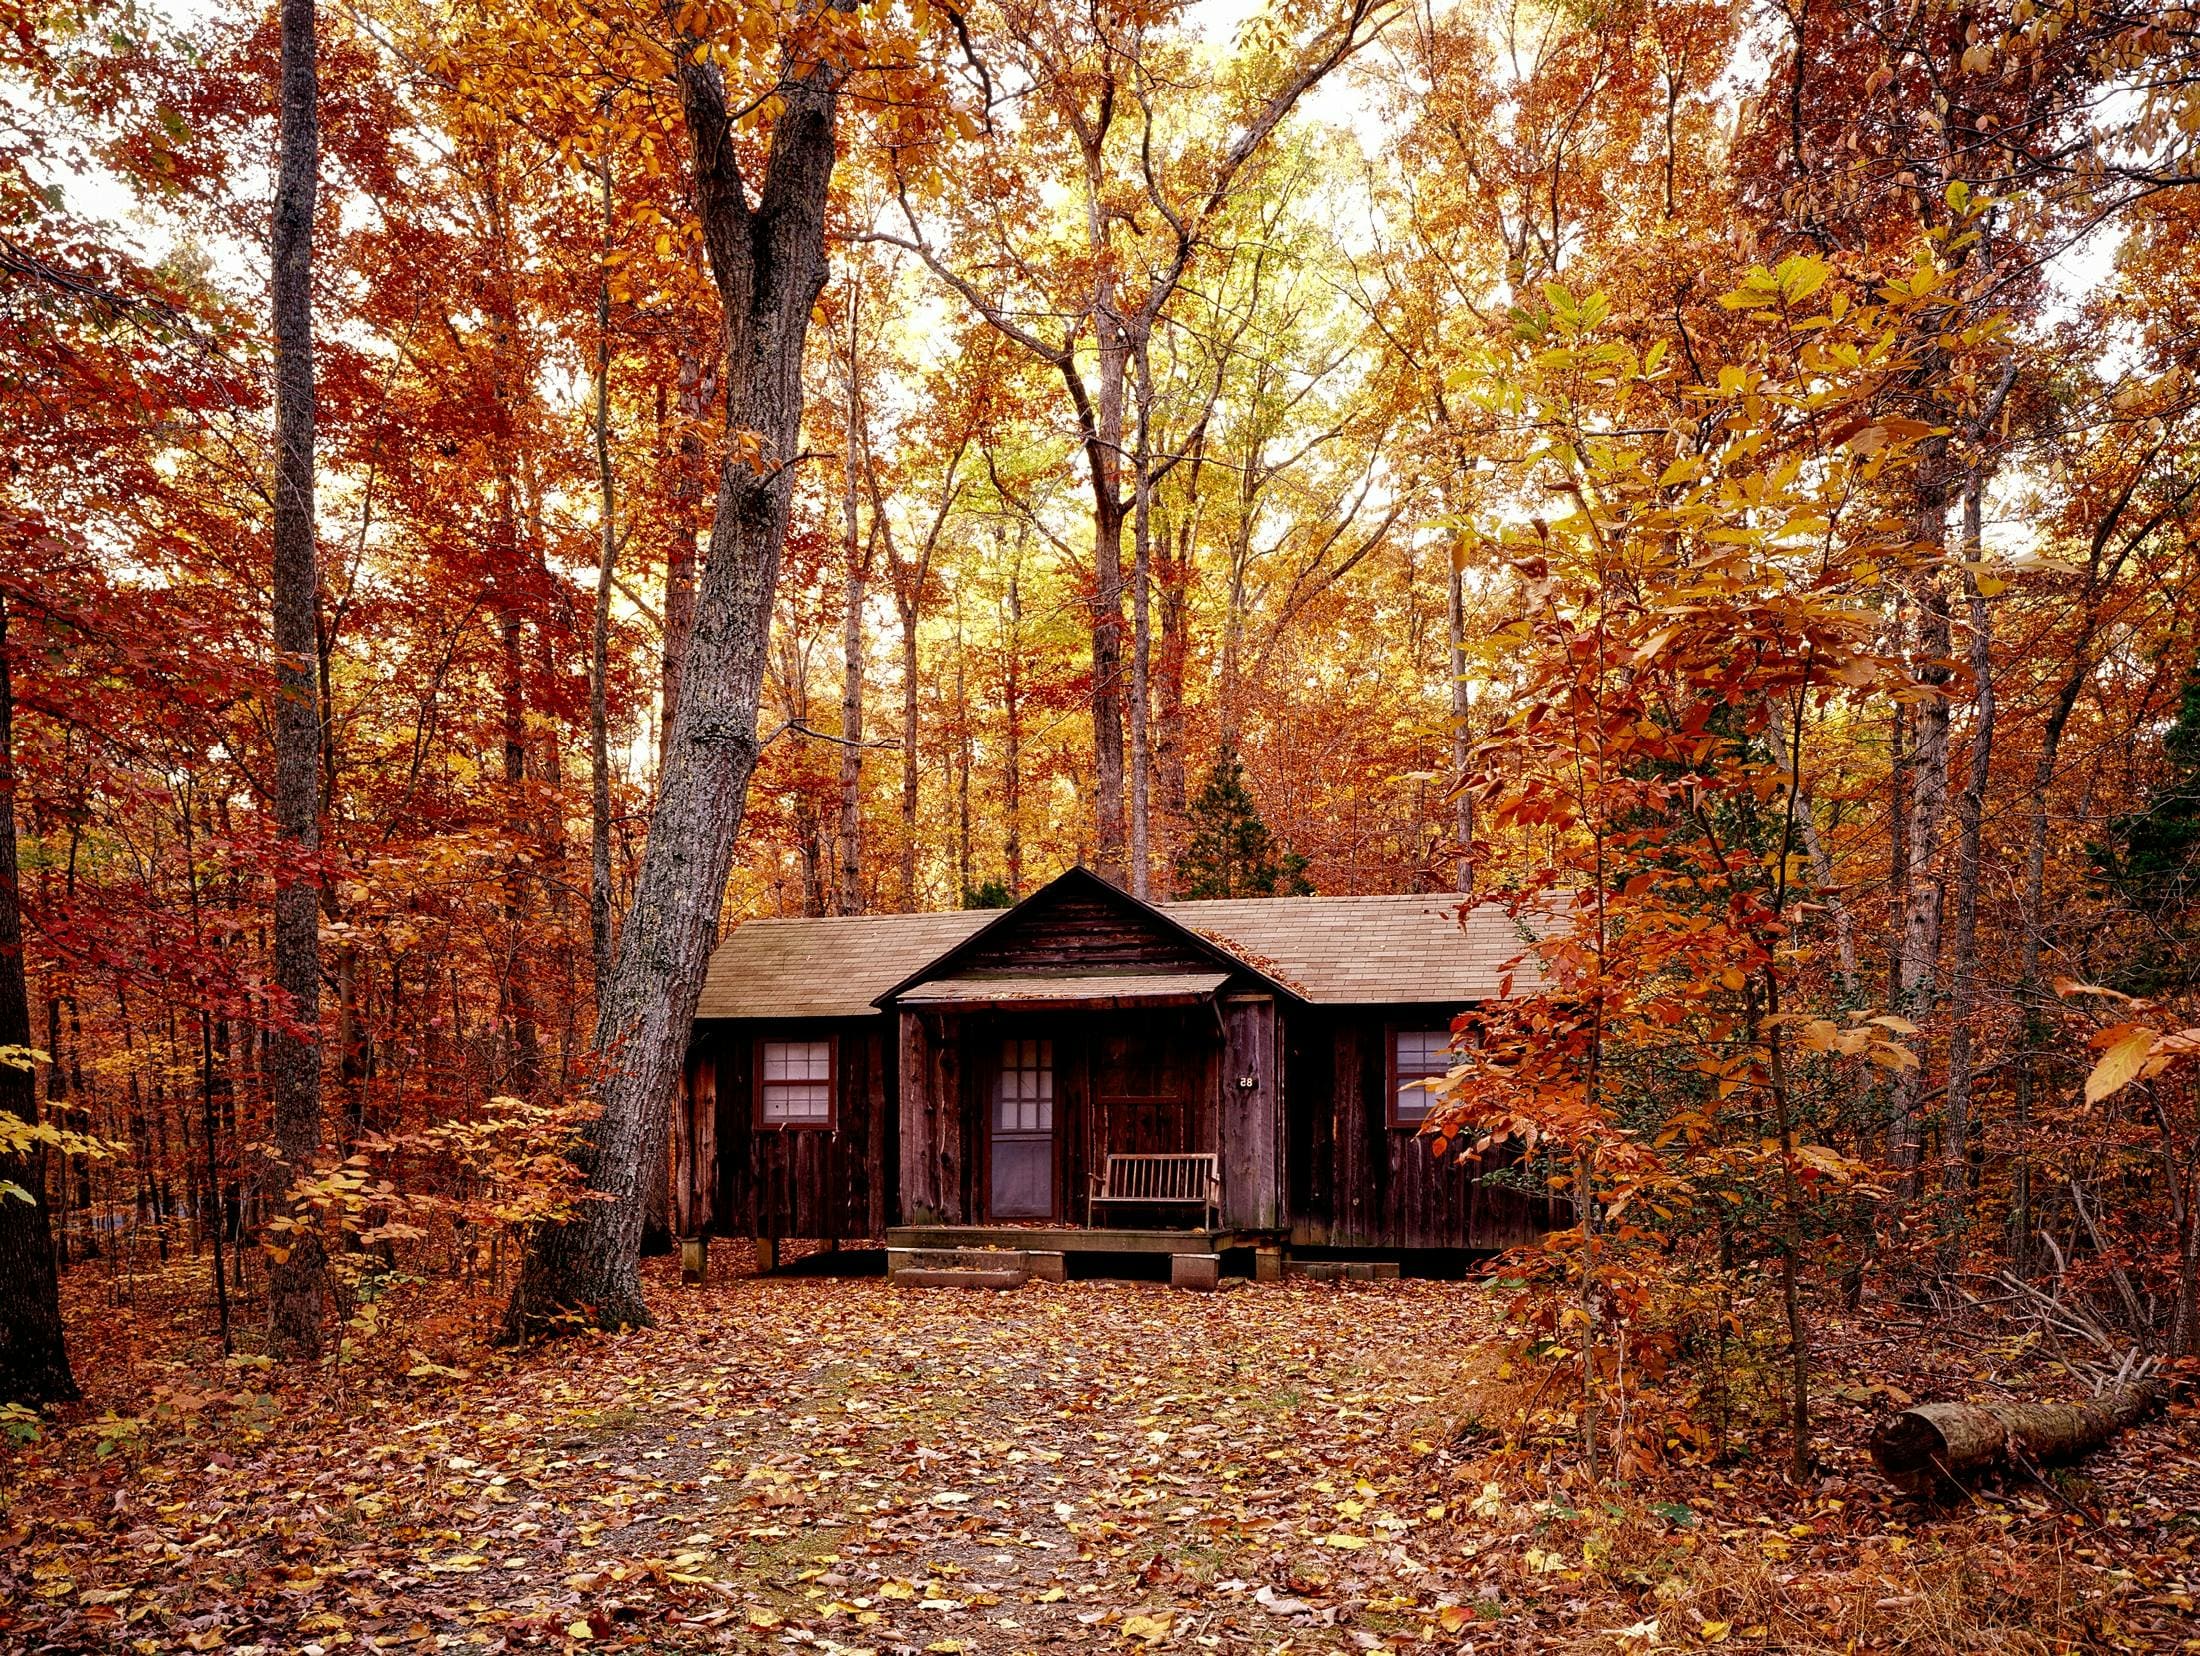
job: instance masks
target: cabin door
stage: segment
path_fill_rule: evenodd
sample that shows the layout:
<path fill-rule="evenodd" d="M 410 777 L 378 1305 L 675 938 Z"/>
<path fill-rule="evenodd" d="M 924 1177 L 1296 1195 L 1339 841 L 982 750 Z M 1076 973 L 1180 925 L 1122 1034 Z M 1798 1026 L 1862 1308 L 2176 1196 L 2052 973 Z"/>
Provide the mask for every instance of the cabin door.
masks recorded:
<path fill-rule="evenodd" d="M 1056 1217 L 1054 1044 L 1051 1039 L 1014 1037 L 1004 1040 L 990 1107 L 989 1214 L 994 1219 L 1046 1219 Z"/>
<path fill-rule="evenodd" d="M 1096 1167 L 1107 1154 L 1176 1153 L 1210 1150 L 1193 1102 L 1204 1057 L 1204 1044 L 1179 1020 L 1148 1017 L 1133 1027 L 1118 1026 L 1103 1032 L 1098 1043 L 1094 1158 Z"/>

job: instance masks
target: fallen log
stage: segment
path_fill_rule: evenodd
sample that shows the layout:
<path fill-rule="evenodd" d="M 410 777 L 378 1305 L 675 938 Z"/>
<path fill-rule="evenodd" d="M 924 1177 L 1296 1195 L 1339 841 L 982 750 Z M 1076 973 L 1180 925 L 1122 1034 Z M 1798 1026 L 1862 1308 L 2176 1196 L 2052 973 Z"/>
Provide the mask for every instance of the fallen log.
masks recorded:
<path fill-rule="evenodd" d="M 1907 1494 L 1924 1495 L 2006 1459 L 2025 1464 L 2071 1460 L 2092 1451 L 2152 1411 L 2163 1399 L 2159 1386 L 2142 1383 L 2112 1386 L 2097 1397 L 2073 1403 L 1986 1405 L 1935 1403 L 1920 1405 L 1882 1419 L 1872 1433 L 1870 1450 L 1880 1471 Z"/>

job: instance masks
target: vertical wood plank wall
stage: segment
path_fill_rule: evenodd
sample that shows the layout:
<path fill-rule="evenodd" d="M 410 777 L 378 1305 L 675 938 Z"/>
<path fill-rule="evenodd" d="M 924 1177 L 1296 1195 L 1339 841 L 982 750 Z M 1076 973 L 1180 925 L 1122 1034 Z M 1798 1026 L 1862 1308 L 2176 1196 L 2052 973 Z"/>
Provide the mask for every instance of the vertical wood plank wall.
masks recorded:
<path fill-rule="evenodd" d="M 689 1065 L 691 1092 L 701 1093 L 697 1080 L 707 1072 L 715 1081 L 715 1179 L 704 1217 L 715 1234 L 836 1241 L 881 1238 L 895 1218 L 894 1181 L 898 1127 L 892 1059 L 883 1019 L 874 1018 L 788 1022 L 750 1021 L 700 1027 Z M 836 1118 L 832 1128 L 760 1128 L 756 1122 L 755 1047 L 764 1039 L 813 1039 L 832 1035 L 836 1051 Z M 696 1153 L 701 1149 L 702 1132 L 691 1127 Z"/>
<path fill-rule="evenodd" d="M 1279 1061 L 1277 1009 L 1272 995 L 1231 995 L 1223 1005 L 1224 1045 L 1220 1079 L 1221 1101 L 1220 1153 L 1223 1167 L 1224 1225 L 1266 1231 L 1284 1225 L 1282 1120 L 1282 1068 Z"/>
<path fill-rule="evenodd" d="M 1425 1025 L 1431 1020 L 1428 1008 L 1297 1010 L 1289 1014 L 1285 1069 L 1294 1100 L 1286 1132 L 1290 1238 L 1300 1246 L 1430 1249 L 1500 1249 L 1536 1241 L 1552 1224 L 1545 1200 L 1487 1181 L 1449 1158 L 1435 1158 L 1418 1133 L 1389 1126 L 1386 1041 L 1392 1024 Z"/>

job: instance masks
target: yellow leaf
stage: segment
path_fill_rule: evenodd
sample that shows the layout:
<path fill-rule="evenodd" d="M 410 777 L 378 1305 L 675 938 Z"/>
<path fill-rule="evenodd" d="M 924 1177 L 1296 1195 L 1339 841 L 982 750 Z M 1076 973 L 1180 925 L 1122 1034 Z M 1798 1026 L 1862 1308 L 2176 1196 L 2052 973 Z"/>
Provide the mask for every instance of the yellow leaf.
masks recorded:
<path fill-rule="evenodd" d="M 592 1639 L 593 1633 L 587 1620 L 577 1620 L 568 1624 L 565 1630 L 568 1637 L 577 1641 L 587 1641 Z"/>
<path fill-rule="evenodd" d="M 1730 1622 L 1706 1620 L 1701 1624 L 1700 1635 L 1707 1642 L 1715 1643 L 1724 1641 L 1732 1631 Z"/>
<path fill-rule="evenodd" d="M 2097 1102 L 2113 1094 L 2135 1078 L 2151 1053 L 2155 1042 L 2155 1032 L 2140 1026 L 2131 1026 L 2106 1049 L 2085 1082 L 2085 1097 L 2088 1102 Z"/>
<path fill-rule="evenodd" d="M 1345 1550 L 1360 1550 L 1365 1548 L 1368 1544 L 1365 1538 L 1351 1536 L 1340 1534 L 1330 1534 L 1324 1538 L 1324 1544 L 1333 1548 Z"/>
<path fill-rule="evenodd" d="M 1174 1612 L 1163 1612 L 1156 1615 L 1139 1614 L 1126 1617 L 1120 1626 L 1126 1636 L 1144 1641 L 1149 1647 L 1157 1646 L 1167 1639 L 1173 1626 Z"/>

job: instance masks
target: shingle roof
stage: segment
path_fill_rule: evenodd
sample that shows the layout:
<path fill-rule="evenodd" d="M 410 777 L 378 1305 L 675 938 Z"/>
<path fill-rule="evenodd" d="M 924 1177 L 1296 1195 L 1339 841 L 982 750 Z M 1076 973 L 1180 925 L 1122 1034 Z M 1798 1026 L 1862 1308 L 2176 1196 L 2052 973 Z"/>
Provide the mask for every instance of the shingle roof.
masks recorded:
<path fill-rule="evenodd" d="M 1163 914 L 1313 1002 L 1333 1004 L 1458 1003 L 1498 997 L 1506 967 L 1527 949 L 1520 923 L 1494 902 L 1475 907 L 1461 928 L 1456 897 L 1440 894 L 1183 901 L 1155 905 Z M 735 928 L 714 953 L 697 1013 L 703 1018 L 863 1016 L 872 1012 L 875 999 L 998 918 L 998 910 L 922 914 L 750 920 Z M 1520 960 L 1513 972 L 1515 991 L 1532 989 L 1539 981 L 1533 957 Z"/>
<path fill-rule="evenodd" d="M 920 914 L 747 920 L 729 934 L 712 955 L 697 1014 L 701 1018 L 743 1018 L 861 1016 L 874 1014 L 873 999 L 998 916 L 996 912 L 967 910 Z"/>
<path fill-rule="evenodd" d="M 1186 901 L 1158 905 L 1174 920 L 1266 968 L 1318 1004 L 1458 1003 L 1499 997 L 1508 963 L 1519 961 L 1512 974 L 1516 991 L 1534 988 L 1539 979 L 1534 958 L 1519 959 L 1529 946 L 1520 926 L 1501 905 L 1489 901 L 1472 908 L 1462 928 L 1458 897 L 1446 895 L 1382 895 Z"/>

